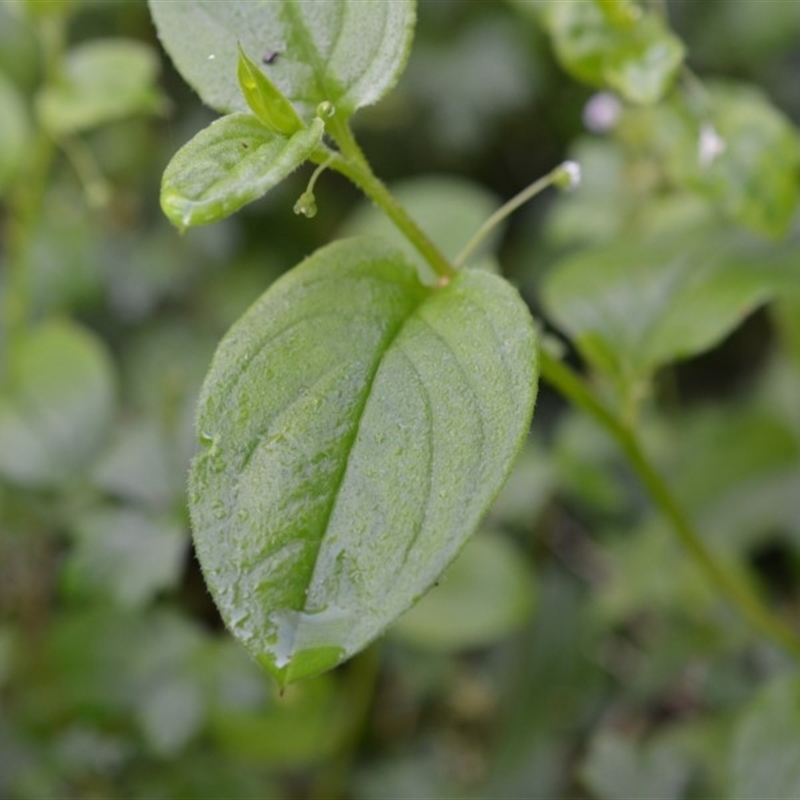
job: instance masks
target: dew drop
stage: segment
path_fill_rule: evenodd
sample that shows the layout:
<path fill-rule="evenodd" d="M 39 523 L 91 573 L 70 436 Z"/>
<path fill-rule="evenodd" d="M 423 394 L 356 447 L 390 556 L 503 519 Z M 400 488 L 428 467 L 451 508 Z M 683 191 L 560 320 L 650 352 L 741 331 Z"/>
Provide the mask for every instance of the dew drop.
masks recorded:
<path fill-rule="evenodd" d="M 224 503 L 220 500 L 215 500 L 211 505 L 211 510 L 213 515 L 217 520 L 221 520 L 227 518 L 227 512 Z"/>
<path fill-rule="evenodd" d="M 294 214 L 302 215 L 309 219 L 314 217 L 317 212 L 316 200 L 313 194 L 305 191 L 298 199 L 294 206 Z"/>

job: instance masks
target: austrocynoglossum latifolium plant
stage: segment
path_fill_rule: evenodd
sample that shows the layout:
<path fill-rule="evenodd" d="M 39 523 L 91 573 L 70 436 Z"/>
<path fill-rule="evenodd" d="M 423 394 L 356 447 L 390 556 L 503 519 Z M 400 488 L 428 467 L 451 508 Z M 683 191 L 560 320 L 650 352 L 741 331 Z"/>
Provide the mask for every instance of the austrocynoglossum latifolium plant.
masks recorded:
<path fill-rule="evenodd" d="M 246 798 L 669 798 L 675 800 L 797 798 L 800 707 L 796 657 L 800 594 L 800 237 L 796 70 L 800 25 L 796 3 L 783 0 L 584 0 L 479 2 L 420 0 L 409 59 L 393 89 L 411 20 L 407 3 L 268 2 L 165 2 L 162 40 L 216 113 L 202 107 L 160 48 L 148 3 L 89 0 L 0 0 L 0 798 Z M 534 385 L 528 312 L 500 275 L 517 288 L 539 320 L 537 413 L 502 489 L 472 534 L 492 482 L 499 483 Z M 197 454 L 198 540 L 193 551 L 185 478 Z M 195 425 L 200 387 L 223 337 L 202 401 L 202 425 Z M 432 580 L 431 589 L 379 634 L 381 627 Z M 373 642 L 336 670 L 326 667 L 373 637 Z"/>
<path fill-rule="evenodd" d="M 490 216 L 454 258 L 429 238 L 374 173 L 348 125 L 356 111 L 381 99 L 398 82 L 411 46 L 416 11 L 412 0 L 286 0 L 270 3 L 149 0 L 159 37 L 181 75 L 221 117 L 181 148 L 164 172 L 160 201 L 164 212 L 180 230 L 222 219 L 265 193 L 307 161 L 318 166 L 294 209 L 310 218 L 315 212 L 314 183 L 325 169 L 341 173 L 361 189 L 402 234 L 404 245 L 375 237 L 344 238 L 318 250 L 270 287 L 223 337 L 203 387 L 196 420 L 201 451 L 192 464 L 189 494 L 195 548 L 211 592 L 228 627 L 281 685 L 330 669 L 366 646 L 425 592 L 464 546 L 504 482 L 529 427 L 539 370 L 553 386 L 595 418 L 618 441 L 653 499 L 709 579 L 760 631 L 796 654 L 800 651 L 795 633 L 766 609 L 752 589 L 713 555 L 641 447 L 636 418 L 658 367 L 708 348 L 739 322 L 745 312 L 793 280 L 779 252 L 758 275 L 717 248 L 720 225 L 738 225 L 772 238 L 784 235 L 797 205 L 797 182 L 775 167 L 769 154 L 779 148 L 791 170 L 799 163 L 795 131 L 759 94 L 735 85 L 681 84 L 685 48 L 658 10 L 631 0 L 517 5 L 538 15 L 564 68 L 580 81 L 615 92 L 627 104 L 619 130 L 651 159 L 658 159 L 670 185 L 704 199 L 704 226 L 687 226 L 680 242 L 655 222 L 636 242 L 598 241 L 552 271 L 541 288 L 543 308 L 610 388 L 618 408 L 608 406 L 548 348 L 538 348 L 531 315 L 515 289 L 500 276 L 465 264 L 498 222 L 547 185 L 569 188 L 579 173 L 573 161 L 559 166 Z M 743 143 L 753 109 L 760 113 L 759 148 Z M 657 241 L 659 250 L 654 269 L 639 277 Z M 660 272 L 662 290 L 651 292 L 644 285 Z"/>

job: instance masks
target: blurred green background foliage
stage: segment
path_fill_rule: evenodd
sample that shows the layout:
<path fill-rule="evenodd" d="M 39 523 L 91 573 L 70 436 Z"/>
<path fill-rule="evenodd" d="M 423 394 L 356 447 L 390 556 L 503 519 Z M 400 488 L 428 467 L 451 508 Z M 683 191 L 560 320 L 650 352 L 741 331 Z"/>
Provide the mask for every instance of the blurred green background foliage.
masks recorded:
<path fill-rule="evenodd" d="M 790 658 L 746 629 L 673 539 L 607 434 L 543 386 L 530 439 L 484 526 L 436 588 L 375 646 L 335 672 L 289 687 L 282 697 L 221 624 L 191 550 L 184 480 L 195 447 L 194 402 L 216 344 L 233 321 L 284 271 L 330 239 L 361 230 L 391 232 L 343 178 L 325 173 L 317 185 L 318 215 L 310 221 L 291 212 L 311 173 L 306 168 L 233 218 L 178 236 L 157 206 L 161 173 L 175 151 L 213 117 L 179 78 L 158 45 L 145 0 L 6 0 L 0 6 L 0 271 L 3 310 L 0 407 L 0 797 L 12 800 L 115 798 L 642 798 L 800 798 L 800 681 Z M 496 206 L 568 156 L 582 164 L 584 180 L 575 193 L 543 195 L 512 218 L 485 265 L 511 278 L 570 360 L 589 369 L 598 390 L 630 420 L 719 558 L 800 628 L 800 224 L 797 212 L 800 103 L 800 4 L 795 0 L 712 0 L 648 4 L 648 14 L 668 13 L 675 65 L 634 85 L 632 100 L 648 100 L 686 51 L 693 78 L 658 104 L 634 105 L 596 92 L 629 87 L 616 67 L 587 65 L 572 36 L 580 3 L 421 0 L 415 43 L 407 69 L 392 95 L 356 117 L 356 133 L 377 174 L 396 187 L 398 197 L 455 252 Z M 696 149 L 703 133 L 699 105 L 726 146 L 706 171 Z M 47 54 L 63 53 L 57 81 Z"/>

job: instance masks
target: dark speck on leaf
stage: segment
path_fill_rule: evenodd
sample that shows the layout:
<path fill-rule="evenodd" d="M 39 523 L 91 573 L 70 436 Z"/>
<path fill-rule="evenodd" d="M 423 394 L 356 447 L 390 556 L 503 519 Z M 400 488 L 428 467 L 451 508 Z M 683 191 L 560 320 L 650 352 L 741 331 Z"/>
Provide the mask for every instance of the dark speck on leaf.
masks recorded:
<path fill-rule="evenodd" d="M 249 149 L 249 144 L 246 142 L 241 142 L 241 147 L 244 149 Z"/>
<path fill-rule="evenodd" d="M 280 54 L 280 51 L 268 51 L 262 58 L 262 62 L 267 65 L 270 65 L 274 63 Z"/>

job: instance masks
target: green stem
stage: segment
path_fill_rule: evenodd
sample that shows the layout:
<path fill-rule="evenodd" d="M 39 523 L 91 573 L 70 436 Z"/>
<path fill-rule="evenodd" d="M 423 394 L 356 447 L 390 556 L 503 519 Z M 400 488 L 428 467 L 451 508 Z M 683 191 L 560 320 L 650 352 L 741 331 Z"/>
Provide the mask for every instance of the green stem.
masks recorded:
<path fill-rule="evenodd" d="M 47 178 L 54 154 L 53 141 L 45 134 L 41 132 L 32 148 L 32 159 L 24 180 L 19 181 L 19 189 L 10 197 L 7 233 L 7 256 L 8 278 L 4 294 L 3 322 L 7 345 L 10 351 L 12 341 L 27 328 L 31 318 L 30 250 L 34 232 L 41 213 Z"/>
<path fill-rule="evenodd" d="M 366 158 L 354 138 L 346 122 L 337 116 L 327 122 L 328 130 L 341 151 L 331 158 L 329 153 L 314 155 L 313 160 L 321 164 L 320 157 L 330 158 L 330 168 L 345 176 L 363 191 L 377 206 L 381 208 L 426 260 L 445 285 L 456 273 L 453 266 L 398 202 L 383 183 L 373 173 Z"/>
<path fill-rule="evenodd" d="M 564 182 L 564 165 L 562 164 L 530 185 L 503 205 L 489 217 L 467 243 L 453 262 L 456 269 L 461 268 L 478 247 L 498 225 L 520 207 L 545 189 L 552 185 Z"/>
<path fill-rule="evenodd" d="M 41 129 L 30 149 L 30 161 L 23 167 L 24 175 L 16 181 L 9 198 L 6 243 L 7 280 L 4 289 L 2 313 L 3 342 L 7 353 L 13 351 L 15 341 L 22 335 L 30 323 L 32 313 L 30 253 L 33 238 L 42 210 L 49 172 L 55 152 L 54 141 Z M 65 38 L 64 23 L 59 14 L 41 19 L 36 32 L 38 37 L 46 84 L 59 80 Z M 0 359 L 0 368 L 7 369 L 8 359 Z"/>
<path fill-rule="evenodd" d="M 82 140 L 76 137 L 64 137 L 59 141 L 59 145 L 74 169 L 83 188 L 87 203 L 93 208 L 102 208 L 110 202 L 111 192 L 110 187 L 91 151 Z"/>
<path fill-rule="evenodd" d="M 342 735 L 339 745 L 315 783 L 310 794 L 311 800 L 341 800 L 346 794 L 347 784 L 358 749 L 366 729 L 373 703 L 381 662 L 379 645 L 373 644 L 354 658 L 347 679 L 347 686 L 344 693 L 347 704 L 347 714 L 348 724 Z"/>
<path fill-rule="evenodd" d="M 749 587 L 735 578 L 717 560 L 696 531 L 661 475 L 646 457 L 632 431 L 621 422 L 592 392 L 581 377 L 565 364 L 541 349 L 540 354 L 540 366 L 542 377 L 576 406 L 597 420 L 615 439 L 625 454 L 656 505 L 671 523 L 677 536 L 710 580 L 742 614 L 754 628 L 800 660 L 800 639 L 792 629 L 772 613 Z"/>

